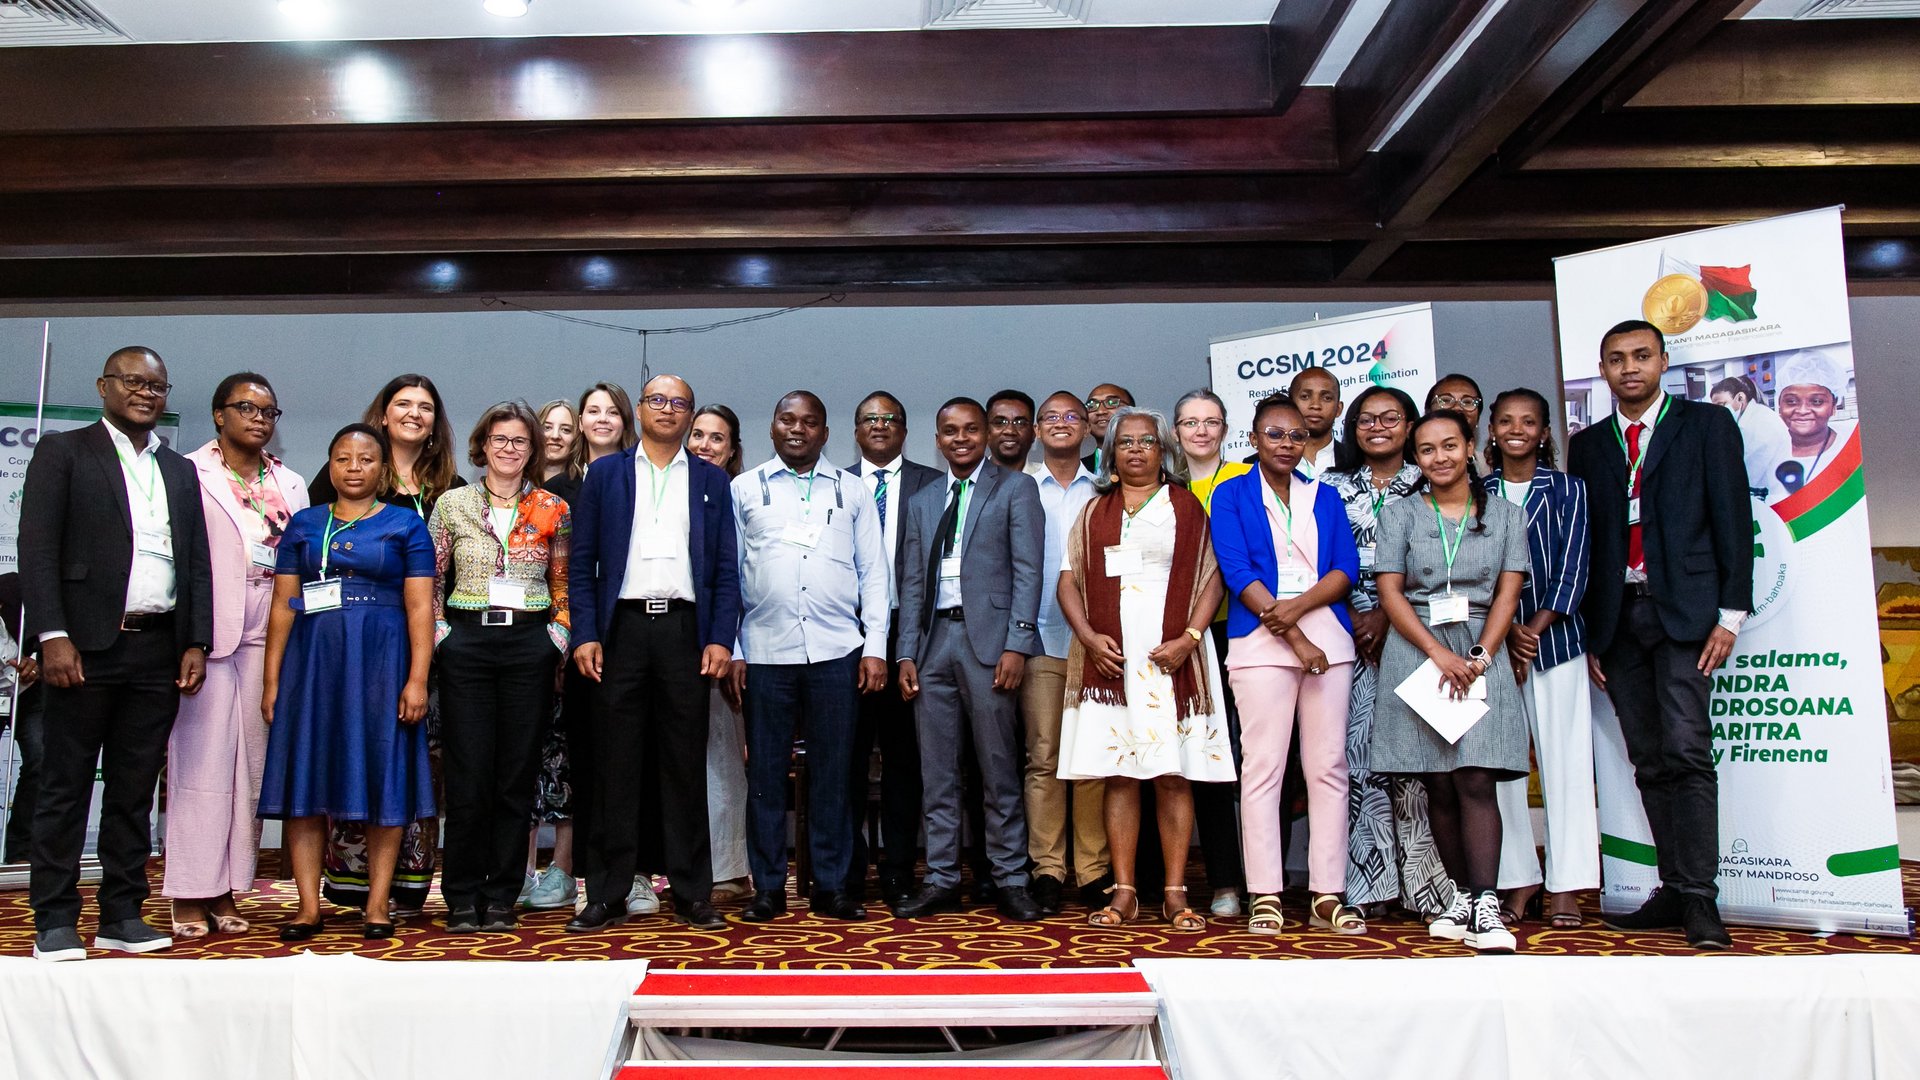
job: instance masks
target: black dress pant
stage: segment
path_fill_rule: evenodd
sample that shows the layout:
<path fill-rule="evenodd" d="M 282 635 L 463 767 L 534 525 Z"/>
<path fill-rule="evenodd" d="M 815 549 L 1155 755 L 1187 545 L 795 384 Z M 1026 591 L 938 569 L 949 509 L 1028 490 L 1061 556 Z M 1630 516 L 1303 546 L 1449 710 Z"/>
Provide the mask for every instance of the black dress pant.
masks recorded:
<path fill-rule="evenodd" d="M 551 715 L 555 673 L 560 657 L 549 636 L 544 612 L 516 612 L 513 625 L 486 626 L 477 613 L 448 611 L 452 629 L 438 650 L 445 822 L 442 889 L 449 911 L 513 908 L 523 881 L 528 827 L 535 799 L 543 720 Z"/>
<path fill-rule="evenodd" d="M 878 692 L 860 695 L 849 785 L 849 801 L 854 821 L 852 857 L 844 889 L 857 896 L 863 891 L 867 867 L 877 862 L 884 895 L 887 885 L 899 885 L 910 889 L 916 878 L 919 836 L 923 812 L 921 766 L 912 704 L 900 698 L 896 672 L 889 670 L 888 685 Z M 880 836 L 867 837 L 865 829 L 870 783 L 868 763 L 876 743 L 882 756 Z M 897 644 L 899 615 L 896 610 L 889 634 L 888 652 L 890 670 Z"/>
<path fill-rule="evenodd" d="M 1718 807 L 1709 710 L 1710 678 L 1696 669 L 1704 641 L 1680 642 L 1667 636 L 1654 602 L 1629 590 L 1614 638 L 1601 657 L 1607 692 L 1613 702 L 1656 848 L 1661 882 L 1678 893 L 1717 897 Z"/>
<path fill-rule="evenodd" d="M 584 878 L 591 876 L 594 860 L 592 833 L 595 781 L 593 731 L 596 725 L 598 684 L 580 673 L 570 654 L 566 662 L 559 722 L 566 735 L 568 782 L 571 790 L 572 852 L 574 876 Z"/>
<path fill-rule="evenodd" d="M 31 842 L 32 825 L 43 755 L 42 689 L 37 683 L 20 694 L 15 704 L 16 712 L 11 721 L 11 731 L 19 768 L 4 831 L 4 844 L 0 851 L 0 862 L 20 863 L 28 861 Z"/>
<path fill-rule="evenodd" d="M 104 786 L 97 853 L 103 870 L 98 896 L 100 921 L 104 924 L 137 917 L 150 892 L 145 867 L 152 850 L 150 813 L 180 695 L 175 685 L 180 658 L 170 620 L 150 630 L 121 632 L 108 649 L 80 654 L 85 683 L 69 688 L 46 686 L 41 765 L 30 852 L 30 897 L 37 931 L 77 925 L 80 910 L 79 871 L 97 763 Z"/>
<path fill-rule="evenodd" d="M 641 799 L 657 799 L 662 827 L 665 868 L 678 907 L 710 899 L 713 884 L 706 784 L 710 681 L 700 674 L 701 643 L 692 604 L 677 601 L 665 612 L 648 615 L 642 601 L 619 601 L 604 648 L 603 674 L 595 713 L 593 761 L 574 764 L 595 769 L 593 842 L 596 852 L 587 885 L 589 902 L 623 905 L 638 865 Z M 648 775 L 657 776 L 656 785 L 641 783 Z M 649 773 L 648 761 L 657 761 L 657 770 Z"/>

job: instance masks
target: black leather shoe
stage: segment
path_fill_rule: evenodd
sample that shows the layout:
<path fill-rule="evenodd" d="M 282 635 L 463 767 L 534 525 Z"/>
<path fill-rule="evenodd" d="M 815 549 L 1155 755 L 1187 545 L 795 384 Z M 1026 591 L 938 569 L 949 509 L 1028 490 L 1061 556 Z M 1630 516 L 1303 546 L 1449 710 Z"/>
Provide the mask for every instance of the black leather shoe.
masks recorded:
<path fill-rule="evenodd" d="M 292 922 L 283 926 L 279 932 L 279 940 L 283 942 L 303 942 L 311 939 L 323 930 L 323 923 L 319 922 L 308 923 Z"/>
<path fill-rule="evenodd" d="M 1113 875 L 1109 872 L 1101 875 L 1097 878 L 1078 887 L 1079 898 L 1083 906 L 1097 910 L 1107 905 L 1109 895 L 1108 891 L 1114 884 Z"/>
<path fill-rule="evenodd" d="M 786 914 L 788 909 L 785 891 L 763 890 L 756 890 L 755 894 L 740 914 L 743 921 L 761 923 L 768 922 L 781 915 Z"/>
<path fill-rule="evenodd" d="M 675 916 L 676 920 L 698 930 L 711 930 L 724 929 L 728 924 L 709 901 L 701 900 L 683 906 L 676 903 Z"/>
<path fill-rule="evenodd" d="M 1061 910 L 1063 884 L 1061 880 L 1050 875 L 1041 874 L 1034 877 L 1029 888 L 1033 900 L 1044 915 L 1058 915 Z"/>
<path fill-rule="evenodd" d="M 902 903 L 894 906 L 892 910 L 894 917 L 912 919 L 947 912 L 960 911 L 962 904 L 958 888 L 948 888 L 929 885 L 923 885 Z"/>
<path fill-rule="evenodd" d="M 623 904 L 609 904 L 602 902 L 590 902 L 571 920 L 564 926 L 567 933 L 591 933 L 624 923 L 628 917 Z"/>
<path fill-rule="evenodd" d="M 1604 917 L 1603 924 L 1610 929 L 1622 931 L 1637 931 L 1679 929 L 1683 924 L 1683 908 L 1681 895 L 1663 886 L 1656 888 L 1640 908 L 1633 912 Z"/>
<path fill-rule="evenodd" d="M 1716 902 L 1709 898 L 1690 894 L 1681 896 L 1682 922 L 1689 946 L 1704 951 L 1721 951 L 1730 947 L 1731 939 L 1718 914 Z"/>
<path fill-rule="evenodd" d="M 911 897 L 917 884 L 911 877 L 903 878 L 883 877 L 880 881 L 880 896 L 889 907 L 896 906 Z"/>
<path fill-rule="evenodd" d="M 476 909 L 472 908 L 449 909 L 444 928 L 450 933 L 474 933 L 480 930 L 480 917 Z"/>
<path fill-rule="evenodd" d="M 970 902 L 975 905 L 983 905 L 997 903 L 1000 890 L 995 886 L 990 878 L 983 875 L 973 881 L 970 892 Z"/>
<path fill-rule="evenodd" d="M 392 922 L 383 923 L 363 922 L 363 940 L 383 940 L 390 939 L 395 935 L 396 927 Z"/>
<path fill-rule="evenodd" d="M 997 909 L 1003 918 L 1016 922 L 1035 922 L 1043 918 L 1043 911 L 1032 895 L 1027 886 L 1005 886 L 998 889 Z"/>
<path fill-rule="evenodd" d="M 843 921 L 865 921 L 867 911 L 850 894 L 843 892 L 816 892 L 812 897 L 808 908 L 811 914 Z"/>
<path fill-rule="evenodd" d="M 493 933 L 511 933 L 517 931 L 517 918 L 513 909 L 489 907 L 479 927 L 482 932 Z"/>

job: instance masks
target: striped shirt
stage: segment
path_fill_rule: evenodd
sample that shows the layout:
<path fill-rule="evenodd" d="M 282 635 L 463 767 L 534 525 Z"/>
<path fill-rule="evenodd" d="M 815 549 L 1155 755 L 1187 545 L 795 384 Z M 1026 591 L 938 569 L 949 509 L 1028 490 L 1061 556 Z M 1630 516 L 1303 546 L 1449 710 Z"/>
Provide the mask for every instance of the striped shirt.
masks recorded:
<path fill-rule="evenodd" d="M 1533 667 L 1542 672 L 1584 655 L 1584 622 L 1579 612 L 1587 585 L 1589 535 L 1584 481 L 1561 472 L 1537 466 L 1523 504 L 1528 526 L 1529 575 L 1522 593 L 1518 619 L 1525 622 L 1542 609 L 1555 611 L 1561 615 L 1541 636 L 1540 650 Z M 1489 498 L 1502 498 L 1501 479 L 1498 473 L 1481 478 Z"/>

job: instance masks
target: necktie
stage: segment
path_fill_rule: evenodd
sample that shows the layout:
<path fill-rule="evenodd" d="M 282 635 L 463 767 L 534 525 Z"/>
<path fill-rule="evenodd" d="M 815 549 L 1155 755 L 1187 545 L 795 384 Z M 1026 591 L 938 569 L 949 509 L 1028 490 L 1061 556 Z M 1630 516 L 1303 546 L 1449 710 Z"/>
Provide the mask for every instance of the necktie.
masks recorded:
<path fill-rule="evenodd" d="M 960 499 L 965 483 L 957 483 L 952 486 L 949 500 L 937 526 L 937 532 L 941 538 L 940 543 L 934 547 L 929 567 L 929 581 L 935 584 L 941 579 L 940 563 L 943 558 L 951 554 L 954 547 L 954 531 L 958 520 Z M 928 594 L 930 601 L 935 592 L 930 586 Z"/>
<path fill-rule="evenodd" d="M 875 499 L 879 517 L 879 522 L 884 530 L 887 523 L 888 495 L 889 490 L 886 469 L 881 469 L 876 472 L 876 480 Z"/>
<path fill-rule="evenodd" d="M 1630 498 L 1638 500 L 1641 493 L 1641 475 L 1644 467 L 1636 468 L 1635 464 L 1640 461 L 1640 448 L 1646 424 L 1636 421 L 1627 428 L 1626 439 L 1628 466 L 1633 471 L 1629 478 Z M 1628 564 L 1631 569 L 1644 570 L 1645 563 L 1642 526 L 1637 519 L 1629 525 L 1629 537 Z"/>

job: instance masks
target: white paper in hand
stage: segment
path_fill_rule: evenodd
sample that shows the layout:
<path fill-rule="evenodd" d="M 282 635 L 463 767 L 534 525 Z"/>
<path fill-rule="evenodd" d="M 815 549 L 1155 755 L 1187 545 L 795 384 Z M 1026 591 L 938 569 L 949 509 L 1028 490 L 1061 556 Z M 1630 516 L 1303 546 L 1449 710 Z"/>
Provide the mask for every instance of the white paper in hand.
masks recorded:
<path fill-rule="evenodd" d="M 1395 694 L 1450 744 L 1454 744 L 1488 711 L 1486 682 L 1484 676 L 1474 680 L 1465 699 L 1455 700 L 1440 686 L 1441 674 L 1433 660 L 1429 659 L 1395 689 Z"/>

